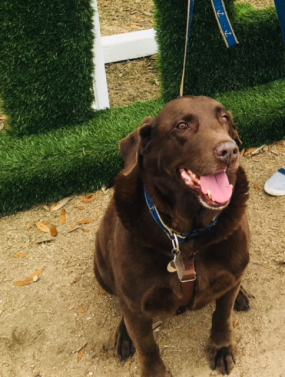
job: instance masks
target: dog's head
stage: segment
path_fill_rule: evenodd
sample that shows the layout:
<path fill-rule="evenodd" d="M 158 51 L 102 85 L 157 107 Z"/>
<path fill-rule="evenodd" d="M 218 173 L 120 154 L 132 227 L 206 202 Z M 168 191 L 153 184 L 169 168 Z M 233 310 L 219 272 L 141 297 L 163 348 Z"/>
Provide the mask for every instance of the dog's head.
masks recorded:
<path fill-rule="evenodd" d="M 239 165 L 239 146 L 241 143 L 231 113 L 224 108 L 222 104 L 210 98 L 202 96 L 198 97 L 183 97 L 169 102 L 156 118 L 147 118 L 139 128 L 120 142 L 120 148 L 125 161 L 125 168 L 122 174 L 129 175 L 135 167 L 140 167 L 144 181 L 150 182 L 163 190 L 167 189 L 173 191 L 182 190 L 187 193 L 195 195 L 203 206 L 213 209 L 221 209 L 229 203 L 235 181 L 235 173 Z"/>

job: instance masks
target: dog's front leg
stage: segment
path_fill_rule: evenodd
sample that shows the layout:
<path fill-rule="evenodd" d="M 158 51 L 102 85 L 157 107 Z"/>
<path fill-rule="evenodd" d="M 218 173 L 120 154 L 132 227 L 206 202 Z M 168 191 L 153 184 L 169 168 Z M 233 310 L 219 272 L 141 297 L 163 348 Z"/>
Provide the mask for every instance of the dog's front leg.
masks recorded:
<path fill-rule="evenodd" d="M 216 311 L 213 313 L 212 322 L 210 350 L 210 361 L 213 370 L 217 369 L 223 374 L 230 374 L 230 372 L 233 368 L 235 363 L 235 353 L 232 317 L 232 312 L 234 303 L 239 290 L 239 284 L 229 291 L 220 298 L 216 300 Z"/>
<path fill-rule="evenodd" d="M 141 314 L 137 315 L 128 311 L 124 311 L 124 322 L 129 336 L 133 342 L 138 356 L 141 369 L 141 377 L 172 377 L 171 373 L 167 371 L 165 366 L 160 356 L 159 348 L 155 341 L 153 334 L 152 327 L 152 318 L 149 318 Z"/>

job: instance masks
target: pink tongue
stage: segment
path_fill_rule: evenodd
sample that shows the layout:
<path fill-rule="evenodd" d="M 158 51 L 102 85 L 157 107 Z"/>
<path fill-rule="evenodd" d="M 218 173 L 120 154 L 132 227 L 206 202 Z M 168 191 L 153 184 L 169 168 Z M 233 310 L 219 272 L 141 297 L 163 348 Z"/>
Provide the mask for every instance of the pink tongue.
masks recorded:
<path fill-rule="evenodd" d="M 233 185 L 229 184 L 228 178 L 225 172 L 221 172 L 211 176 L 201 176 L 200 179 L 202 191 L 206 195 L 209 189 L 212 195 L 212 200 L 213 200 L 219 203 L 224 203 L 228 201 L 231 197 L 233 189 Z"/>

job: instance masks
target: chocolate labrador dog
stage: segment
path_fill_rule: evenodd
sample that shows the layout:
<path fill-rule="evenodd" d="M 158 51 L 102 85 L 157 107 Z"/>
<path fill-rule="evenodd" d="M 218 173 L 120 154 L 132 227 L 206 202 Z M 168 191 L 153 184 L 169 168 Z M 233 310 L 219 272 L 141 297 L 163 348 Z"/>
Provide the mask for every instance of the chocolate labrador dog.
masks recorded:
<path fill-rule="evenodd" d="M 153 335 L 152 326 L 153 317 L 172 316 L 186 309 L 198 310 L 214 300 L 217 304 L 213 314 L 209 350 L 211 367 L 229 375 L 235 363 L 232 317 L 232 310 L 235 304 L 240 311 L 249 309 L 248 298 L 241 286 L 241 281 L 249 259 L 249 231 L 246 216 L 246 203 L 248 199 L 248 183 L 244 170 L 239 164 L 239 138 L 231 113 L 224 108 L 222 104 L 210 98 L 201 96 L 194 96 L 176 99 L 167 104 L 156 118 L 147 118 L 139 128 L 120 142 L 120 148 L 125 161 L 125 167 L 115 178 L 114 196 L 109 205 L 96 237 L 95 274 L 100 285 L 108 292 L 118 297 L 122 315 L 116 334 L 116 352 L 122 361 L 137 352 L 141 368 L 141 377 L 168 377 L 172 374 L 166 370 Z"/>

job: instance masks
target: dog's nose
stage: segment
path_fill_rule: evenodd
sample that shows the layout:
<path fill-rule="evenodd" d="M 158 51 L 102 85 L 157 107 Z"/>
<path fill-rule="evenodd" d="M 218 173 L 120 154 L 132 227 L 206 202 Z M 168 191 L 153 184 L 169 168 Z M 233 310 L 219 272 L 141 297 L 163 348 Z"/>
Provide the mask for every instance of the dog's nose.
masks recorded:
<path fill-rule="evenodd" d="M 235 142 L 231 141 L 225 141 L 227 142 L 223 142 L 216 147 L 215 151 L 215 155 L 219 161 L 220 161 L 229 165 L 233 163 L 237 160 L 239 154 L 239 150 L 237 145 Z"/>

